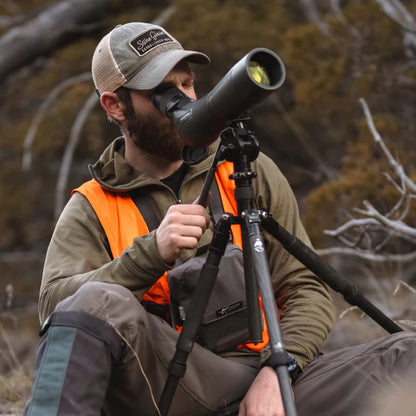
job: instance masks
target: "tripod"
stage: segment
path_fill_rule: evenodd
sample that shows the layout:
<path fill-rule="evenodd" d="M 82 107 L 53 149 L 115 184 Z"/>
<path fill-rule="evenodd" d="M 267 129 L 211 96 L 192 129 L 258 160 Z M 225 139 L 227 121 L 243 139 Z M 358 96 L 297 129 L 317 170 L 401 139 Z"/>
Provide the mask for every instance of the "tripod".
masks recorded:
<path fill-rule="evenodd" d="M 224 254 L 232 224 L 240 224 L 242 234 L 247 302 L 249 313 L 250 340 L 254 343 L 261 341 L 261 315 L 258 298 L 258 291 L 260 291 L 269 334 L 271 353 L 270 361 L 277 374 L 284 408 L 286 416 L 296 416 L 287 366 L 288 356 L 282 341 L 267 259 L 261 231 L 261 226 L 282 244 L 285 249 L 335 290 L 342 294 L 347 302 L 360 308 L 391 334 L 403 330 L 367 300 L 356 287 L 351 285 L 301 241 L 278 224 L 269 213 L 254 208 L 254 192 L 251 180 L 257 175 L 251 169 L 251 162 L 257 158 L 259 151 L 257 139 L 238 121 L 221 133 L 221 141 L 205 180 L 198 203 L 206 207 L 209 190 L 214 177 L 217 164 L 224 159 L 234 163 L 234 172 L 230 177 L 236 184 L 235 193 L 238 215 L 224 214 L 218 222 L 209 248 L 207 260 L 201 270 L 199 278 L 186 319 L 176 345 L 176 351 L 169 365 L 169 374 L 159 402 L 160 415 L 167 415 L 180 378 L 184 376 L 186 369 L 186 360 L 193 347 L 198 329 L 200 325 L 218 274 L 220 260 Z"/>

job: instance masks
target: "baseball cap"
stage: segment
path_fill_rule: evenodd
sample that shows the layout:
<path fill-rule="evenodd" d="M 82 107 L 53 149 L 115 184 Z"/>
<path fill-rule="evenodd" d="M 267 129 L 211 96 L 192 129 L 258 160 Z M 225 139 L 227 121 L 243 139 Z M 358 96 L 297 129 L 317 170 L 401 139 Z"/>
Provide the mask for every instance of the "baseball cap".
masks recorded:
<path fill-rule="evenodd" d="M 138 22 L 133 22 L 117 26 L 102 39 L 97 46 L 92 59 L 92 75 L 95 86 L 100 95 L 105 91 L 113 92 L 118 88 L 122 86 L 133 89 L 142 90 L 152 89 L 159 85 L 170 71 L 183 59 L 192 63 L 207 64 L 211 61 L 207 55 L 196 51 L 184 50 L 180 43 L 164 29 L 158 25 Z"/>

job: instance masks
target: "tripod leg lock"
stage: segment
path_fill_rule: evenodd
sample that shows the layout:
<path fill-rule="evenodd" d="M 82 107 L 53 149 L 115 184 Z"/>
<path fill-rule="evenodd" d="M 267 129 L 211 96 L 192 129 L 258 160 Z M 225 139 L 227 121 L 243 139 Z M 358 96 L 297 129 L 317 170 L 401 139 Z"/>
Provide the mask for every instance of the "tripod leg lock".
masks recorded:
<path fill-rule="evenodd" d="M 170 375 L 178 379 L 182 378 L 184 375 L 186 371 L 187 365 L 186 367 L 186 362 L 182 362 L 172 359 L 169 365 L 169 366 L 168 370 Z"/>
<path fill-rule="evenodd" d="M 282 366 L 288 365 L 289 360 L 288 353 L 284 351 L 280 351 L 278 352 L 273 352 L 261 366 L 262 368 L 266 366 L 271 366 L 269 367 L 276 368 Z"/>
<path fill-rule="evenodd" d="M 275 369 L 282 366 L 287 366 L 288 371 L 291 378 L 293 382 L 297 377 L 301 371 L 301 370 L 296 361 L 295 357 L 291 354 L 284 351 L 279 351 L 277 352 L 273 352 L 269 357 L 261 366 L 261 368 L 266 367 L 264 366 L 269 366 Z"/>

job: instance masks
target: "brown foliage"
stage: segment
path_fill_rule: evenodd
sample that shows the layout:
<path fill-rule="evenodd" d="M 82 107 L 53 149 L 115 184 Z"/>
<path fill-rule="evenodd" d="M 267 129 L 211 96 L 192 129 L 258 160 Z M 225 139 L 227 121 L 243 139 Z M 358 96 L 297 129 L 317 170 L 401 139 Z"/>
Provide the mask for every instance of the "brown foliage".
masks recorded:
<path fill-rule="evenodd" d="M 331 240 L 323 234 L 322 230 L 335 228 L 352 217 L 352 208 L 361 208 L 362 201 L 369 200 L 381 213 L 386 213 L 393 207 L 400 197 L 399 193 L 386 178 L 384 173 L 393 174 L 385 156 L 373 141 L 363 120 L 359 128 L 360 132 L 357 139 L 347 143 L 346 151 L 338 178 L 330 181 L 313 190 L 305 200 L 305 211 L 304 222 L 314 243 L 320 247 L 331 245 Z M 378 116 L 375 122 L 378 131 L 382 132 L 387 137 L 396 137 L 398 128 L 395 120 L 385 114 Z M 415 157 L 411 152 L 405 153 L 403 149 L 397 148 L 399 160 L 406 166 Z M 410 213 L 406 219 L 409 225 L 415 224 L 416 215 Z"/>

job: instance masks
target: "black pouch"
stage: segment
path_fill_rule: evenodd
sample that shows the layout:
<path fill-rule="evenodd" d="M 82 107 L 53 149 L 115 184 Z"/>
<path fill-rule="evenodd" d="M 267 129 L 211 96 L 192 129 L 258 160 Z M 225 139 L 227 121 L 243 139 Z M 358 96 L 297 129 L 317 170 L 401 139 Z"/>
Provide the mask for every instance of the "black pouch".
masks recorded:
<path fill-rule="evenodd" d="M 247 341 L 249 337 L 248 322 L 248 312 L 246 298 L 242 250 L 236 245 L 229 243 L 221 260 L 219 272 L 198 332 L 196 342 L 216 353 L 222 352 L 235 347 Z M 207 258 L 207 253 L 193 258 L 168 272 L 167 278 L 171 295 L 171 313 L 173 323 L 181 327 L 187 316 L 192 298 L 199 276 L 201 269 Z"/>

